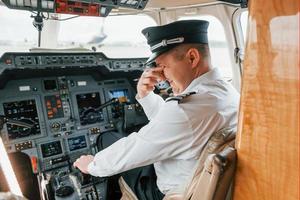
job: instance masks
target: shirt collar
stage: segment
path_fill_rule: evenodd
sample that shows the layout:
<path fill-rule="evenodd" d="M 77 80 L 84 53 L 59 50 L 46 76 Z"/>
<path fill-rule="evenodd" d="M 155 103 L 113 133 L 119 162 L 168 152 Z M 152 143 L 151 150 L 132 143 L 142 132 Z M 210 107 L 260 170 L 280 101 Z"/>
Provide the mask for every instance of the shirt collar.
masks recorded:
<path fill-rule="evenodd" d="M 194 91 L 195 87 L 200 84 L 205 83 L 209 81 L 212 81 L 221 79 L 222 77 L 218 68 L 216 67 L 212 69 L 204 74 L 203 74 L 192 81 L 189 85 L 181 94 L 187 93 L 193 91 Z"/>

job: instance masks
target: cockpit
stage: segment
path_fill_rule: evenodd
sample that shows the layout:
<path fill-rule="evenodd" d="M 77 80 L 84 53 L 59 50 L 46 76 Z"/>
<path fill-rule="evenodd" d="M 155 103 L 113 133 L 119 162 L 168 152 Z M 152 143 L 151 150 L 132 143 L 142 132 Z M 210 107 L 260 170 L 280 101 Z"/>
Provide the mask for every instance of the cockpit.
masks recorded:
<path fill-rule="evenodd" d="M 0 87 L 0 109 L 1 135 L 3 146 L 7 152 L 18 183 L 24 196 L 31 200 L 57 200 L 68 199 L 95 200 L 120 199 L 121 195 L 116 177 L 99 178 L 84 174 L 73 167 L 73 162 L 82 155 L 94 155 L 116 141 L 131 134 L 147 124 L 148 120 L 142 108 L 135 99 L 137 83 L 144 69 L 150 50 L 140 32 L 143 28 L 178 20 L 191 19 L 205 19 L 210 21 L 209 37 L 214 65 L 220 66 L 223 75 L 236 89 L 240 88 L 244 43 L 245 24 L 239 21 L 247 19 L 246 2 L 202 1 L 190 1 L 193 6 L 177 1 L 169 6 L 167 1 L 163 2 L 147 0 L 100 0 L 96 1 L 42 0 L 1 0 L 0 5 Z M 0 191 L 10 191 L 12 186 L 10 180 L 3 168 L 0 172 Z M 167 83 L 161 81 L 154 90 L 165 99 L 172 93 Z M 234 24 L 234 29 L 230 29 L 232 22 L 239 22 Z M 5 166 L 5 158 L 3 162 L 1 166 Z"/>
<path fill-rule="evenodd" d="M 15 70 L 3 72 L 3 80 L 13 74 L 20 76 L 3 83 L 1 101 L 2 106 L 1 111 L 6 118 L 18 121 L 8 122 L 2 133 L 2 138 L 7 150 L 12 155 L 23 154 L 31 163 L 33 174 L 39 174 L 40 179 L 37 183 L 46 188 L 53 187 L 54 191 L 62 185 L 79 188 L 83 196 L 89 195 L 94 196 L 88 198 L 95 199 L 98 193 L 104 195 L 105 183 L 101 180 L 92 180 L 91 177 L 86 178 L 80 173 L 72 168 L 71 164 L 81 155 L 94 154 L 112 142 L 131 133 L 147 123 L 147 119 L 141 107 L 135 100 L 135 85 L 143 66 L 144 59 L 119 59 L 109 60 L 103 53 L 25 53 L 19 54 L 5 53 L 2 62 L 7 63 L 7 59 L 12 59 L 15 66 L 24 66 L 18 74 Z M 77 181 L 74 184 L 70 178 L 72 173 Z M 26 163 L 19 160 L 18 167 Z M 29 64 L 34 68 L 28 69 Z M 47 196 L 52 194 L 47 191 Z M 60 194 L 62 199 L 65 194 Z M 71 199 L 77 198 L 72 195 Z M 40 66 L 46 67 L 42 70 Z M 103 195 L 102 199 L 107 198 Z"/>

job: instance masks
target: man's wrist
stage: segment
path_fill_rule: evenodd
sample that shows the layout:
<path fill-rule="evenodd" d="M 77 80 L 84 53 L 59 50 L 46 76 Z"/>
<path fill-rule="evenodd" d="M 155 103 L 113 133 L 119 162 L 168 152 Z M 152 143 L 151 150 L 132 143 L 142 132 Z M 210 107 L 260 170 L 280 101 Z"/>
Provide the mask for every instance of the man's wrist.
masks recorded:
<path fill-rule="evenodd" d="M 137 93 L 136 98 L 137 99 L 141 99 L 149 95 L 150 92 L 144 94 L 142 93 Z"/>
<path fill-rule="evenodd" d="M 150 91 L 152 92 L 149 92 L 145 95 L 141 97 L 140 94 L 137 93 L 136 97 L 135 98 L 139 101 L 145 99 L 150 96 L 152 96 L 150 95 L 154 92 Z"/>
<path fill-rule="evenodd" d="M 89 174 L 93 175 L 93 170 L 94 162 L 93 161 L 89 163 L 87 167 L 87 171 Z"/>

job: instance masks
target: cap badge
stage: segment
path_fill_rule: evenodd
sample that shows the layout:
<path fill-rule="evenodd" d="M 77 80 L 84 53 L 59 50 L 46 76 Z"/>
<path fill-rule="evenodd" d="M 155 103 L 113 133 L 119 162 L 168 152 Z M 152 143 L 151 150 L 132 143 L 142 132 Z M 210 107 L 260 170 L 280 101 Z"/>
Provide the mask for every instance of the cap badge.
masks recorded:
<path fill-rule="evenodd" d="M 184 41 L 184 37 L 177 37 L 179 38 L 168 39 L 170 40 L 163 39 L 161 42 L 156 44 L 151 47 L 151 51 L 152 51 L 158 48 L 168 46 L 170 44 L 183 43 Z"/>

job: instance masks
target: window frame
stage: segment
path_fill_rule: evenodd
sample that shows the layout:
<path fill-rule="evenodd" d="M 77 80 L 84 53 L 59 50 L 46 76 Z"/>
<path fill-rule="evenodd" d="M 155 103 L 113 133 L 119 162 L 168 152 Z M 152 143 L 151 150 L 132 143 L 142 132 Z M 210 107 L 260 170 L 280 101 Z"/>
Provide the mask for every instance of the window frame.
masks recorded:
<path fill-rule="evenodd" d="M 243 73 L 243 63 L 246 46 L 246 37 L 244 41 L 244 36 L 241 23 L 241 14 L 249 10 L 246 8 L 239 8 L 233 15 L 233 19 L 232 17 L 233 23 L 233 28 L 236 40 L 237 45 L 237 49 L 238 47 L 240 52 L 237 56 L 241 59 L 240 68 L 241 76 Z"/>

